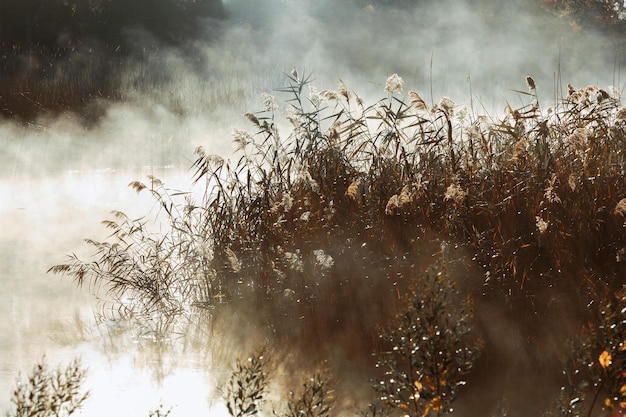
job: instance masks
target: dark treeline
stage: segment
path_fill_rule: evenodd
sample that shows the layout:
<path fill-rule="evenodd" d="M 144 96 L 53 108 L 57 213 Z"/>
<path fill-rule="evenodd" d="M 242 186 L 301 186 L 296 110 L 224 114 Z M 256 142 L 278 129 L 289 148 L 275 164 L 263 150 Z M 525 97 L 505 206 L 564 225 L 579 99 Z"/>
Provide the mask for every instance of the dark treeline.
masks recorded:
<path fill-rule="evenodd" d="M 28 121 L 43 113 L 71 111 L 87 117 L 97 117 L 98 113 L 93 107 L 94 98 L 121 100 L 121 75 L 130 55 L 139 62 L 150 57 L 135 52 L 143 50 L 153 51 L 167 46 L 191 48 L 191 43 L 185 41 L 204 35 L 213 26 L 206 22 L 225 18 L 225 10 L 220 0 L 0 0 L 0 115 Z"/>
<path fill-rule="evenodd" d="M 57 0 L 1 0 L 0 5 L 0 39 L 3 50 L 37 51 L 62 51 L 85 42 L 99 42 L 104 46 L 118 51 L 126 46 L 127 42 L 124 32 L 130 28 L 140 27 L 148 31 L 159 40 L 169 42 L 178 42 L 196 34 L 198 17 L 224 17 L 224 11 L 221 0 L 202 0 L 198 1 L 176 0 L 81 0 L 77 1 Z"/>

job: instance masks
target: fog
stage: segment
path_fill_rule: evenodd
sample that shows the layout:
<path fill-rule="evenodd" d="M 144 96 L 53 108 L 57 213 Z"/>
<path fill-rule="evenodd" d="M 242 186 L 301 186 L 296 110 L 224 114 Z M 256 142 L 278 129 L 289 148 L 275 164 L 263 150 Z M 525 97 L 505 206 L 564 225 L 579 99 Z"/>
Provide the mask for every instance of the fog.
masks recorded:
<path fill-rule="evenodd" d="M 151 351 L 150 345 L 126 336 L 117 337 L 95 325 L 91 288 L 78 289 L 71 280 L 45 274 L 47 269 L 71 253 L 89 255 L 82 238 L 104 239 L 108 232 L 99 224 L 114 209 L 139 218 L 154 209 L 154 203 L 127 187 L 129 182 L 155 174 L 169 187 L 184 190 L 191 184 L 189 169 L 196 145 L 228 158 L 234 150 L 230 135 L 232 127 L 248 128 L 243 112 L 261 109 L 261 92 L 271 92 L 281 102 L 280 88 L 286 81 L 284 75 L 296 67 L 301 74 L 311 74 L 316 87 L 335 89 L 340 79 L 370 104 L 384 96 L 385 79 L 395 72 L 405 80 L 405 91 L 414 90 L 433 103 L 446 96 L 478 113 L 502 114 L 508 101 L 516 105 L 527 99 L 512 90 L 525 90 L 524 77 L 530 74 L 537 82 L 539 99 L 547 105 L 554 104 L 567 82 L 579 88 L 591 84 L 623 88 L 612 42 L 588 30 L 577 31 L 568 17 L 539 12 L 525 1 L 495 3 L 485 11 L 462 0 L 424 1 L 413 7 L 394 7 L 393 2 L 352 0 L 224 0 L 229 17 L 221 21 L 207 21 L 207 38 L 191 40 L 194 56 L 168 45 L 149 53 L 150 70 L 165 75 L 161 83 L 142 89 L 143 68 L 131 55 L 124 66 L 124 102 L 101 100 L 94 104 L 104 111 L 99 119 L 88 123 L 72 112 L 52 116 L 44 114 L 27 125 L 10 120 L 0 120 L 0 316 L 5 318 L 0 325 L 0 410 L 9 408 L 10 392 L 20 374 L 25 376 L 44 354 L 53 367 L 79 355 L 89 370 L 87 386 L 93 393 L 85 408 L 84 415 L 144 415 L 157 406 L 173 407 L 172 416 L 226 414 L 223 405 L 213 397 L 216 377 L 209 370 L 225 368 L 205 352 L 176 351 L 159 354 Z M 493 366 L 509 361 L 520 361 L 519 370 L 541 355 L 521 349 L 525 336 L 512 317 L 502 317 L 496 306 L 478 316 L 497 324 L 486 337 L 503 342 Z M 485 381 L 496 384 L 501 376 L 511 388 L 515 376 L 509 373 Z M 568 310 L 559 308 L 565 324 L 558 335 L 569 332 Z M 135 33 L 138 52 L 146 38 Z M 498 405 L 496 397 L 484 409 L 491 411 Z M 552 350 L 558 340 L 546 341 Z"/>

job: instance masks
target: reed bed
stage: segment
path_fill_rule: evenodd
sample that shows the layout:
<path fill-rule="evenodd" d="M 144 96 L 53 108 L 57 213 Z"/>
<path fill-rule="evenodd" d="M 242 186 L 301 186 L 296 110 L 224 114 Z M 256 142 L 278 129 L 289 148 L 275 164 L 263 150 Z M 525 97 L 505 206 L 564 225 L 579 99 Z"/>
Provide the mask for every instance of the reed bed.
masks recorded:
<path fill-rule="evenodd" d="M 578 403 L 597 410 L 600 392 L 606 408 L 626 408 L 624 375 L 611 366 L 623 360 L 626 335 L 623 321 L 626 248 L 626 141 L 626 112 L 617 93 L 592 86 L 579 89 L 569 86 L 568 95 L 548 109 L 539 103 L 534 79 L 527 77 L 527 90 L 517 91 L 528 104 L 516 109 L 507 104 L 503 115 L 496 119 L 475 114 L 446 97 L 430 105 L 415 90 L 404 94 L 404 81 L 394 73 L 385 83 L 385 97 L 369 105 L 341 81 L 336 89 L 316 90 L 310 78 L 293 71 L 277 94 L 286 95 L 286 108 L 280 109 L 272 95 L 264 93 L 262 111 L 244 114 L 250 128 L 232 130 L 237 151 L 232 162 L 198 148 L 192 168 L 195 186 L 202 189 L 201 198 L 167 189 L 157 178 L 130 183 L 136 191 L 151 193 L 160 208 L 162 232 L 149 232 L 146 219 L 133 220 L 118 212 L 105 225 L 113 231 L 109 241 L 88 241 L 96 250 L 94 261 L 74 258 L 49 270 L 71 276 L 79 283 L 104 288 L 108 300 L 101 311 L 130 320 L 157 339 L 187 332 L 190 322 L 230 323 L 242 344 L 253 331 L 290 354 L 314 362 L 333 356 L 333 371 L 347 362 L 372 365 L 371 352 L 380 352 L 378 372 L 386 367 L 406 378 L 408 368 L 416 372 L 414 380 L 384 379 L 368 413 L 380 412 L 379 405 L 413 416 L 446 414 L 482 346 L 490 355 L 490 343 L 482 344 L 470 316 L 484 303 L 499 302 L 528 329 L 536 326 L 527 315 L 546 315 L 552 298 L 563 296 L 594 330 L 587 345 L 571 350 L 584 353 L 596 374 L 587 374 L 583 388 L 564 391 L 558 415 L 569 415 Z M 398 335 L 386 326 L 404 318 L 414 322 L 428 310 L 436 325 L 423 329 L 404 322 L 407 331 L 428 332 L 447 347 L 437 349 L 451 356 L 416 357 L 413 346 L 406 362 L 384 358 L 418 334 Z M 254 400 L 231 403 L 231 415 L 242 415 L 257 408 Z M 432 265 L 437 265 L 435 286 L 424 287 Z M 428 293 L 436 308 L 426 309 L 421 294 Z M 563 351 L 544 353 L 550 362 Z M 412 387 L 413 391 L 398 399 L 394 395 Z M 539 334 L 530 333 L 527 338 L 537 341 Z M 597 397 L 582 395 L 596 389 Z M 442 334 L 459 337 L 443 340 Z M 443 292 L 451 297 L 436 298 Z"/>

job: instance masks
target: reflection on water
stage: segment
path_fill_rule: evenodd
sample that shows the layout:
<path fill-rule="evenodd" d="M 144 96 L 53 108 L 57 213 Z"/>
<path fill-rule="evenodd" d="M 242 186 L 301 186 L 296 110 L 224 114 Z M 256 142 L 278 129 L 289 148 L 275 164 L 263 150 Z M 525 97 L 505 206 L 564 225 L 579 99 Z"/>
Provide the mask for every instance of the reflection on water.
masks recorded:
<path fill-rule="evenodd" d="M 199 352 L 182 348 L 157 349 L 151 341 L 135 341 L 129 334 L 118 334 L 94 326 L 93 298 L 88 288 L 80 290 L 69 280 L 45 273 L 50 266 L 63 261 L 63 255 L 75 250 L 80 257 L 87 248 L 80 242 L 87 237 L 97 239 L 106 237 L 107 231 L 98 224 L 107 217 L 110 210 L 119 209 L 139 218 L 150 210 L 152 203 L 147 196 L 138 195 L 126 186 L 131 180 L 142 179 L 147 173 L 118 173 L 111 170 L 84 172 L 69 172 L 53 177 L 31 179 L 0 179 L 0 318 L 0 406 L 2 413 L 10 407 L 10 394 L 20 373 L 24 378 L 44 354 L 52 370 L 66 365 L 77 356 L 89 371 L 84 388 L 93 392 L 82 410 L 85 416 L 144 416 L 161 405 L 165 411 L 172 406 L 172 416 L 193 415 L 225 414 L 224 406 L 210 399 L 214 391 L 209 370 L 211 363 Z M 185 176 L 163 168 L 157 175 L 164 178 L 168 186 L 185 188 Z"/>

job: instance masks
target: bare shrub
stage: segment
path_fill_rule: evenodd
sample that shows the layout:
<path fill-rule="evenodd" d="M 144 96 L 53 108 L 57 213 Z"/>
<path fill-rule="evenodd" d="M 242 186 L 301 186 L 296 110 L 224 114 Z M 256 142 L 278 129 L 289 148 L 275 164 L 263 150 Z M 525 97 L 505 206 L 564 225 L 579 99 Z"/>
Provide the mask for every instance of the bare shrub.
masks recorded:
<path fill-rule="evenodd" d="M 599 409 L 608 410 L 618 415 L 623 414 L 626 409 L 626 333 L 626 289 L 608 295 L 608 300 L 599 309 L 599 319 L 595 322 L 590 323 L 583 328 L 579 337 L 570 343 L 564 356 L 565 366 L 563 373 L 565 381 L 555 408 L 549 415 L 568 416 L 592 415 Z"/>
<path fill-rule="evenodd" d="M 472 333 L 470 305 L 467 300 L 463 300 L 455 288 L 454 280 L 448 275 L 445 263 L 439 262 L 423 276 L 416 279 L 406 305 L 387 325 L 381 336 L 387 343 L 388 350 L 379 353 L 377 367 L 384 371 L 384 376 L 373 383 L 380 404 L 410 416 L 445 415 L 452 411 L 451 406 L 455 399 L 459 388 L 467 383 L 462 379 L 471 369 L 475 359 L 480 351 L 480 343 Z"/>
<path fill-rule="evenodd" d="M 54 371 L 50 370 L 44 357 L 34 368 L 26 381 L 19 382 L 11 397 L 13 408 L 7 412 L 6 417 L 24 417 L 28 416 L 47 417 L 58 417 L 71 415 L 80 409 L 90 393 L 81 389 L 85 379 L 86 372 L 78 359 L 74 360 L 63 369 L 60 367 Z"/>

